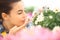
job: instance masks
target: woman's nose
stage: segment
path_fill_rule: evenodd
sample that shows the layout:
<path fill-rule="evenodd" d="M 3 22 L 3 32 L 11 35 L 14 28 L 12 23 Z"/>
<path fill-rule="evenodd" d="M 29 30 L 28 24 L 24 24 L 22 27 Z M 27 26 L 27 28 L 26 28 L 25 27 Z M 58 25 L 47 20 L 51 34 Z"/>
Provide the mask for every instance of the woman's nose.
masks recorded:
<path fill-rule="evenodd" d="M 27 15 L 24 11 L 23 17 L 26 18 L 27 16 Z"/>

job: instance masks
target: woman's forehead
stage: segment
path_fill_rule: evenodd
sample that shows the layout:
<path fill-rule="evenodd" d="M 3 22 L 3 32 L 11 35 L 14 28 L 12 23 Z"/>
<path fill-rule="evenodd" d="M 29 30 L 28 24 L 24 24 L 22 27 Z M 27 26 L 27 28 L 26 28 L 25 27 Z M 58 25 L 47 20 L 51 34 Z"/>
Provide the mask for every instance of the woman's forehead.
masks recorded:
<path fill-rule="evenodd" d="M 20 1 L 20 2 L 13 3 L 12 6 L 12 11 L 11 9 L 10 13 L 15 14 L 16 13 L 17 15 L 17 13 L 22 11 L 23 12 L 24 11 L 24 7 L 23 2 Z"/>
<path fill-rule="evenodd" d="M 18 2 L 12 4 L 13 10 L 20 10 L 24 9 L 24 5 L 22 1 Z"/>

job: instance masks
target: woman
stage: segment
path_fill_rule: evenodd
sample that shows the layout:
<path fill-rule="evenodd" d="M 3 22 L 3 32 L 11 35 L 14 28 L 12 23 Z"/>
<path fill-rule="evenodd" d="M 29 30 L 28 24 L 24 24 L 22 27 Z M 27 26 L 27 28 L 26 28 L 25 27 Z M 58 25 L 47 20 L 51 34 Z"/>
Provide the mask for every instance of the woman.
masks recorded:
<path fill-rule="evenodd" d="M 24 11 L 24 9 L 23 2 L 20 0 L 0 0 L 0 19 L 2 19 L 2 27 L 6 28 L 5 29 L 4 32 L 6 32 L 12 34 L 16 33 L 17 31 L 25 27 L 29 20 L 27 20 L 29 19 L 25 17 L 27 17 Z"/>

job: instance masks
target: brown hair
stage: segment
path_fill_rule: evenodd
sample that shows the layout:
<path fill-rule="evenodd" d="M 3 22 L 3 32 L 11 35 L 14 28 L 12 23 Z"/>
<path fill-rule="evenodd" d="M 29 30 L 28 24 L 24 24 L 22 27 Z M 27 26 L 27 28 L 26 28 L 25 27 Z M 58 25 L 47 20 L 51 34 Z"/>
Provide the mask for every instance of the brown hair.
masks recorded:
<path fill-rule="evenodd" d="M 2 19 L 2 13 L 4 13 L 9 14 L 9 13 L 12 8 L 10 5 L 13 3 L 14 3 L 22 0 L 0 0 L 0 19 Z"/>

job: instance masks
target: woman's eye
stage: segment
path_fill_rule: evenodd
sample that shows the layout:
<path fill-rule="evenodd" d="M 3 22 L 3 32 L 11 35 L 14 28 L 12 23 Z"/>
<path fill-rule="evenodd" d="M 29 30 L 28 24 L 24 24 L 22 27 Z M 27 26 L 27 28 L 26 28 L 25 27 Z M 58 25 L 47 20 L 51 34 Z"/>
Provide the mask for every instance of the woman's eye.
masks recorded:
<path fill-rule="evenodd" d="M 19 15 L 23 13 L 18 13 Z"/>
<path fill-rule="evenodd" d="M 22 12 L 18 12 L 19 15 L 23 13 Z"/>
<path fill-rule="evenodd" d="M 18 15 L 22 14 L 23 10 L 18 10 Z"/>

